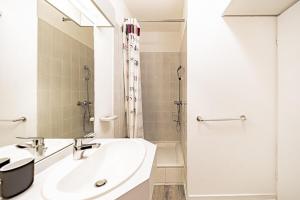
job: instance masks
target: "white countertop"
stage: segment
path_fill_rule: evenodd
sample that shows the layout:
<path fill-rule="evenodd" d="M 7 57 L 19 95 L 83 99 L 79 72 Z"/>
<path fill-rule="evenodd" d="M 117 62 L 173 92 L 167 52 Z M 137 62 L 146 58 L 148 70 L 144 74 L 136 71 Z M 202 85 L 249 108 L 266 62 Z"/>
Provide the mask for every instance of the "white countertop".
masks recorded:
<path fill-rule="evenodd" d="M 157 146 L 145 140 L 141 139 L 133 139 L 138 140 L 144 143 L 146 150 L 146 156 L 143 163 L 134 175 L 125 182 L 116 188 L 96 199 L 99 200 L 113 200 L 118 198 L 150 178 L 152 168 L 154 160 L 156 148 Z M 54 170 L 58 168 L 61 163 L 57 162 L 35 176 L 35 180 L 32 186 L 28 190 L 16 197 L 11 199 L 16 200 L 20 200 L 43 199 L 42 194 L 42 188 L 43 184 L 47 178 L 48 175 Z M 99 142 L 103 144 L 119 140 L 129 140 L 127 139 L 96 139 L 92 142 Z M 73 155 L 68 155 L 71 156 Z"/>

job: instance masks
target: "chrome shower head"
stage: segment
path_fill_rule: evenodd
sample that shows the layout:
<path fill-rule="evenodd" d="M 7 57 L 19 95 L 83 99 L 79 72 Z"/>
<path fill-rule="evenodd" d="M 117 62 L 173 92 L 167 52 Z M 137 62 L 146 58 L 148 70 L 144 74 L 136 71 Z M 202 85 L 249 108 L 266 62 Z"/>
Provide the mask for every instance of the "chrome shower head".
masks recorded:
<path fill-rule="evenodd" d="M 180 77 L 179 71 L 181 70 L 182 66 L 179 66 L 177 69 L 177 76 L 180 81 L 181 79 L 181 75 Z"/>

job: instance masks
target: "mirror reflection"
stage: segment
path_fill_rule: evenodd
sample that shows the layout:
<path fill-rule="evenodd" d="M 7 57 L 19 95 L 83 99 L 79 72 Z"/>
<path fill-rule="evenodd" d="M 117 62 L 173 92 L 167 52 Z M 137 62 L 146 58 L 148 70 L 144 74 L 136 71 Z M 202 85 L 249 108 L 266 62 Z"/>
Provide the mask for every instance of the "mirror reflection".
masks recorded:
<path fill-rule="evenodd" d="M 38 136 L 50 138 L 70 138 L 82 136 L 87 134 L 93 132 L 93 125 L 92 121 L 94 112 L 94 66 L 93 61 L 94 54 L 93 49 L 79 41 L 43 20 L 39 18 L 38 25 L 38 88 Z M 68 24 L 73 22 L 64 22 Z"/>
<path fill-rule="evenodd" d="M 94 70 L 93 27 L 81 27 L 76 23 L 71 20 L 62 20 L 68 18 L 45 0 L 38 0 L 37 8 L 38 14 L 38 19 L 37 23 L 37 27 L 27 27 L 35 31 L 29 35 L 37 35 L 38 39 L 31 40 L 29 36 L 24 39 L 25 33 L 20 37 L 18 45 L 14 43 L 6 44 L 2 49 L 6 52 L 16 52 L 17 45 L 29 46 L 31 50 L 26 53 L 16 55 L 19 61 L 5 60 L 5 55 L 2 59 L 1 63 L 7 63 L 10 67 L 6 67 L 4 72 L 11 76 L 1 76 L 1 84 L 5 90 L 4 97 L 1 101 L 7 108 L 2 107 L 1 118 L 7 121 L 0 122 L 0 157 L 9 157 L 13 159 L 17 159 L 30 155 L 34 156 L 36 162 L 60 150 L 65 148 L 73 143 L 73 138 L 85 136 L 94 132 Z M 3 31 L 14 33 L 23 28 L 21 25 L 15 28 L 11 26 L 14 19 L 8 9 L 2 21 L 7 20 L 7 27 L 2 24 Z M 3 34 L 1 42 L 10 39 L 18 37 L 12 35 L 5 38 Z M 22 99 L 23 105 L 19 105 L 18 101 L 12 103 L 11 99 Z M 28 94 L 29 88 L 37 88 L 37 92 Z M 37 60 L 37 68 L 35 62 L 34 64 L 27 61 Z M 12 85 L 15 85 L 15 89 L 6 89 Z M 33 18 L 27 19 L 23 19 L 29 23 Z M 37 45 L 37 53 L 33 50 Z M 28 107 L 24 111 L 24 105 Z M 14 73 L 17 70 L 20 74 Z M 23 90 L 26 94 L 19 91 Z M 22 85 L 17 85 L 22 82 Z"/>

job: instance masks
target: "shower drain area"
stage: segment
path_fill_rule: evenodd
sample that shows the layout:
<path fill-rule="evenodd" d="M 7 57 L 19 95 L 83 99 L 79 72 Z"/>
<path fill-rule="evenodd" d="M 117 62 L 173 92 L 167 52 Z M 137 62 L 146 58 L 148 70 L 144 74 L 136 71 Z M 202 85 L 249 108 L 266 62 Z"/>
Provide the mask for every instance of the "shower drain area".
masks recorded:
<path fill-rule="evenodd" d="M 157 142 L 156 167 L 154 168 L 153 175 L 153 180 L 155 185 L 171 185 L 182 184 L 184 181 L 184 164 L 183 155 L 180 143 L 174 142 L 159 142 L 158 144 Z"/>

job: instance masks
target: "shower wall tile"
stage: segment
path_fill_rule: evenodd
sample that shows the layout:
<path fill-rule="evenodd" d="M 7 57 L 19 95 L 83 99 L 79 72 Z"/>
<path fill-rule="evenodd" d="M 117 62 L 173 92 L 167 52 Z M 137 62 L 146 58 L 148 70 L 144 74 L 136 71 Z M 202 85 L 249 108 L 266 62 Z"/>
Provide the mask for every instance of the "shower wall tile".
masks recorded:
<path fill-rule="evenodd" d="M 38 135 L 45 137 L 66 138 L 70 138 L 83 135 L 83 115 L 81 107 L 77 106 L 77 102 L 87 98 L 86 95 L 86 84 L 84 78 L 83 66 L 86 65 L 91 69 L 91 77 L 89 83 L 90 96 L 89 97 L 92 102 L 94 98 L 94 75 L 93 50 L 40 19 L 39 18 L 38 25 Z M 87 122 L 88 127 L 92 130 L 92 126 Z M 91 110 L 93 117 L 93 107 Z"/>
<path fill-rule="evenodd" d="M 182 66 L 182 80 L 181 91 L 183 104 L 182 108 L 181 119 L 182 123 L 181 134 L 181 144 L 183 152 L 184 161 L 185 163 L 185 167 L 183 171 L 184 175 L 185 178 L 187 174 L 186 168 L 187 158 L 187 72 L 187 46 L 187 41 L 186 28 L 185 30 L 183 40 L 181 46 L 180 58 L 180 62 Z"/>
<path fill-rule="evenodd" d="M 180 64 L 180 54 L 171 52 L 141 52 L 141 70 L 142 86 L 143 108 L 144 128 L 145 138 L 152 141 L 176 141 L 180 139 L 180 135 L 176 129 L 176 122 L 173 121 L 174 112 L 177 115 L 176 107 L 173 102 L 178 99 L 178 81 L 176 71 Z"/>

